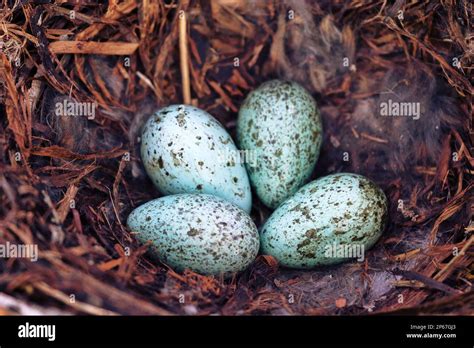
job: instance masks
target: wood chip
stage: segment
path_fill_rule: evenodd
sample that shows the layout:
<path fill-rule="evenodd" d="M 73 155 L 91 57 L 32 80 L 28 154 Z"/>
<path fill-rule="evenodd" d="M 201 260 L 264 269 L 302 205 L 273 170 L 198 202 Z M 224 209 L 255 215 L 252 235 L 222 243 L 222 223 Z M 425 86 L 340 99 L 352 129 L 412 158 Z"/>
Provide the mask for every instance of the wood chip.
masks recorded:
<path fill-rule="evenodd" d="M 85 54 L 108 55 L 130 55 L 135 52 L 139 45 L 138 43 L 116 42 L 104 42 L 82 41 L 56 41 L 49 44 L 49 48 L 52 53 L 59 54 Z"/>

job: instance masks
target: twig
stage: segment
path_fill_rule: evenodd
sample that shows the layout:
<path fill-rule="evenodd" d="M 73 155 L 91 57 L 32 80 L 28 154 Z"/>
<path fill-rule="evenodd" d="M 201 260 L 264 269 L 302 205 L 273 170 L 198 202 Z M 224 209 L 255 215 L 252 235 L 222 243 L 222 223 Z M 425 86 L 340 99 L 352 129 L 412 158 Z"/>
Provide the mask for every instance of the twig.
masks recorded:
<path fill-rule="evenodd" d="M 0 312 L 3 315 L 73 315 L 73 313 L 64 311 L 54 308 L 46 308 L 36 305 L 30 303 L 24 300 L 10 296 L 4 293 L 0 292 Z"/>
<path fill-rule="evenodd" d="M 49 44 L 49 48 L 52 53 L 61 54 L 87 54 L 110 55 L 129 55 L 133 54 L 139 45 L 138 43 L 120 42 L 104 42 L 82 41 L 54 41 Z"/>
<path fill-rule="evenodd" d="M 183 10 L 179 15 L 179 39 L 180 59 L 180 63 L 182 82 L 183 98 L 184 104 L 191 104 L 190 80 L 189 73 L 188 59 L 189 55 L 188 53 L 187 36 L 187 25 L 186 14 Z"/>
<path fill-rule="evenodd" d="M 119 314 L 87 303 L 77 301 L 71 302 L 69 296 L 58 290 L 48 286 L 45 282 L 40 282 L 33 285 L 40 291 L 73 308 L 84 313 L 92 315 L 117 315 Z"/>
<path fill-rule="evenodd" d="M 445 284 L 431 278 L 419 273 L 411 271 L 407 271 L 398 269 L 391 270 L 394 275 L 400 275 L 410 280 L 424 284 L 428 288 L 439 290 L 449 294 L 457 294 L 462 292 L 449 286 Z"/>
<path fill-rule="evenodd" d="M 433 278 L 437 280 L 441 279 L 444 274 L 448 271 L 458 258 L 465 255 L 469 247 L 473 244 L 474 240 L 474 235 L 470 237 L 470 238 L 465 244 L 458 254 L 453 257 Z"/>

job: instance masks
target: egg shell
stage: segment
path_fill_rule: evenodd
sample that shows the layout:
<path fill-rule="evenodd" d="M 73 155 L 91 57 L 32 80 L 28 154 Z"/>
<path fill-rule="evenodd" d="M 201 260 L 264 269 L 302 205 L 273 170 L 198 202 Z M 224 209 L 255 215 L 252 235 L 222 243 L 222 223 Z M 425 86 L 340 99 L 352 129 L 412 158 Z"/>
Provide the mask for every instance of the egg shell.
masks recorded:
<path fill-rule="evenodd" d="M 294 194 L 309 178 L 314 168 L 319 155 L 322 139 L 322 124 L 319 111 L 314 99 L 303 87 L 296 83 L 288 81 L 273 80 L 264 83 L 247 96 L 239 111 L 237 126 L 237 138 L 240 149 L 253 152 L 252 156 L 256 158 L 255 163 L 246 163 L 251 183 L 256 193 L 262 202 L 269 207 L 275 208 L 287 198 Z"/>
<path fill-rule="evenodd" d="M 157 188 L 165 195 L 183 193 L 204 193 L 219 196 L 235 204 L 247 212 L 251 210 L 252 200 L 249 179 L 244 165 L 240 159 L 238 150 L 230 136 L 219 122 L 207 112 L 192 106 L 184 105 L 172 105 L 162 108 L 150 117 L 144 126 L 142 133 L 141 154 L 142 160 L 147 173 Z"/>
<path fill-rule="evenodd" d="M 320 265 L 336 264 L 348 260 L 347 254 L 338 254 L 338 250 L 349 247 L 354 251 L 358 249 L 364 251 L 372 247 L 379 238 L 384 230 L 387 218 L 387 198 L 381 189 L 368 179 L 360 175 L 348 173 L 338 173 L 321 178 L 306 185 L 274 211 L 261 230 L 261 247 L 264 254 L 272 255 L 284 266 L 292 268 L 310 268 Z"/>
<path fill-rule="evenodd" d="M 233 273 L 244 270 L 256 257 L 259 249 L 259 235 L 254 223 L 247 213 L 229 202 L 213 195 L 201 194 L 178 194 L 155 199 L 144 204 L 132 211 L 128 218 L 127 223 L 131 230 L 137 232 L 136 238 L 143 243 L 151 239 L 152 243 L 150 251 L 152 256 L 180 271 L 186 268 L 202 274 L 228 276 Z"/>

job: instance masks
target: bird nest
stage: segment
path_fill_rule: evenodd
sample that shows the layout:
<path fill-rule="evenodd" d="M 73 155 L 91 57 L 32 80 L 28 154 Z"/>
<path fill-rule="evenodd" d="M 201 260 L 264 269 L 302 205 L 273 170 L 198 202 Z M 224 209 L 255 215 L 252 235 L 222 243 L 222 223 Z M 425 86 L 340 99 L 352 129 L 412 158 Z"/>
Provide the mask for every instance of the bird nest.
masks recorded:
<path fill-rule="evenodd" d="M 469 71 L 472 67 L 473 39 L 468 29 L 471 3 L 461 0 L 433 2 L 395 1 L 277 1 L 218 0 L 214 1 L 112 0 L 99 5 L 86 1 L 0 1 L 0 245 L 37 246 L 37 260 L 18 257 L 0 257 L 0 312 L 10 314 L 227 314 L 356 314 L 391 312 L 418 314 L 470 314 L 474 313 L 471 209 L 473 162 Z M 363 261 L 302 271 L 280 268 L 274 258 L 261 254 L 246 271 L 229 279 L 205 276 L 188 271 L 178 272 L 147 257 L 147 245 L 140 245 L 124 223 L 134 207 L 160 196 L 145 173 L 138 152 L 140 127 L 151 113 L 161 106 L 186 101 L 213 114 L 235 138 L 236 114 L 246 95 L 261 83 L 274 78 L 294 80 L 303 85 L 317 100 L 325 129 L 321 154 L 312 178 L 336 172 L 357 172 L 370 178 L 384 190 L 390 203 L 388 228 Z M 385 117 L 380 106 L 404 102 L 419 106 L 419 113 Z M 254 198 L 253 219 L 260 228 L 271 211 Z M 82 117 L 67 117 L 56 112 L 71 104 Z"/>

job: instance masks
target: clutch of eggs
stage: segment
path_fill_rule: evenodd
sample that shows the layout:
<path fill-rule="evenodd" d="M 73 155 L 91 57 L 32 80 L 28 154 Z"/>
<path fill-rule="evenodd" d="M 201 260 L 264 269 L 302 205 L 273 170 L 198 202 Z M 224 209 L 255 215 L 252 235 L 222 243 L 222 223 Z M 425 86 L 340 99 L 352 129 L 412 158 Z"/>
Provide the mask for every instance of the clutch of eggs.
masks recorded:
<path fill-rule="evenodd" d="M 226 276 L 245 269 L 256 257 L 260 246 L 262 254 L 273 255 L 282 266 L 304 269 L 346 261 L 351 257 L 327 254 L 332 246 L 360 246 L 363 252 L 372 246 L 382 234 L 387 218 L 387 200 L 382 190 L 367 178 L 356 174 L 342 173 L 330 175 L 305 185 L 317 162 L 322 140 L 322 123 L 315 100 L 303 87 L 294 82 L 275 80 L 265 83 L 247 96 L 239 112 L 237 123 L 237 138 L 240 149 L 249 152 L 254 161 L 242 163 L 238 149 L 224 127 L 208 113 L 195 107 L 186 105 L 170 105 L 159 110 L 148 119 L 142 131 L 141 156 L 146 172 L 164 197 L 150 201 L 132 211 L 128 219 L 128 226 L 134 231 L 141 242 L 152 241 L 151 254 L 179 271 L 188 268 L 203 274 L 222 274 Z M 267 221 L 259 234 L 250 216 L 252 201 L 250 184 L 262 203 L 275 210 Z"/>

